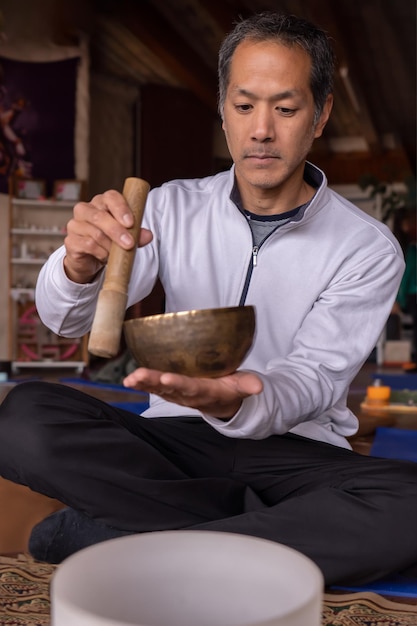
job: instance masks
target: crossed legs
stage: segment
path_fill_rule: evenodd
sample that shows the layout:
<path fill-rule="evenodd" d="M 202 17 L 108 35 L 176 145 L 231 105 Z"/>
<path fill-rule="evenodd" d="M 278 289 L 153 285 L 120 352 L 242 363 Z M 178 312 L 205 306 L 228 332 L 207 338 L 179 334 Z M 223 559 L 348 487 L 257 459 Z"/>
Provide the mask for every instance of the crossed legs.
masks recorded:
<path fill-rule="evenodd" d="M 365 457 L 350 451 L 292 435 L 276 436 L 261 441 L 230 439 L 221 435 L 197 417 L 145 419 L 113 408 L 91 397 L 60 385 L 26 383 L 12 390 L 0 408 L 0 474 L 12 481 L 30 486 L 35 491 L 66 504 L 70 509 L 50 517 L 46 538 L 48 542 L 51 519 L 59 520 L 62 541 L 71 533 L 83 536 L 83 528 L 88 530 L 87 545 L 119 533 L 184 528 L 214 530 L 254 535 L 289 545 L 312 558 L 322 569 L 327 584 L 365 582 L 417 563 L 417 464 Z M 84 546 L 71 537 L 71 551 Z"/>

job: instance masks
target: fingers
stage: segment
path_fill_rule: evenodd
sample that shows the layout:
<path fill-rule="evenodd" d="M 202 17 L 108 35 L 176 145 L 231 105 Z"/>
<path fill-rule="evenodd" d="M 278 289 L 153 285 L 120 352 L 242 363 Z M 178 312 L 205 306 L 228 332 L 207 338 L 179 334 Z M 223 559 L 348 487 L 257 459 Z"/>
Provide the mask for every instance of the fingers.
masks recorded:
<path fill-rule="evenodd" d="M 164 373 L 144 368 L 139 368 L 127 376 L 122 383 L 126 386 L 161 396 L 165 399 L 180 405 L 198 409 L 220 419 L 230 419 L 239 409 L 244 398 L 261 392 L 263 388 L 262 382 L 257 375 L 247 372 L 237 372 L 233 374 L 215 379 L 203 378 L 194 378 L 172 373 Z"/>
<path fill-rule="evenodd" d="M 261 379 L 256 375 L 250 372 L 238 371 L 230 375 L 214 379 L 206 378 L 195 378 L 187 377 L 172 373 L 161 373 L 158 383 L 163 389 L 166 394 L 170 392 L 181 392 L 185 397 L 192 398 L 203 396 L 210 396 L 210 400 L 216 398 L 220 403 L 223 399 L 236 398 L 242 399 L 251 395 L 256 395 L 262 392 L 263 386 Z"/>
<path fill-rule="evenodd" d="M 143 247 L 151 242 L 153 238 L 153 235 L 151 231 L 147 229 L 142 228 L 140 229 L 138 247 Z"/>
<path fill-rule="evenodd" d="M 74 206 L 72 225 L 68 225 L 69 231 L 82 229 L 83 234 L 99 247 L 102 247 L 109 251 L 112 240 L 125 249 L 131 249 L 136 243 L 127 229 L 133 226 L 133 216 L 129 208 L 122 195 L 112 190 L 100 195 L 94 197 L 90 203 L 81 202 Z"/>
<path fill-rule="evenodd" d="M 263 384 L 261 380 L 258 376 L 254 374 L 249 372 L 242 371 L 235 374 L 234 380 L 236 384 L 236 391 L 242 398 L 247 397 L 251 395 L 257 395 L 263 391 Z"/>
<path fill-rule="evenodd" d="M 127 250 L 131 249 L 137 245 L 142 246 L 147 245 L 152 239 L 152 234 L 149 230 L 141 229 L 139 235 L 139 242 L 136 241 L 128 230 L 134 223 L 133 215 L 122 194 L 114 190 L 110 190 L 93 198 L 91 202 L 79 202 L 74 207 L 72 219 L 67 223 L 67 235 L 65 239 L 66 255 L 64 263 L 65 270 L 69 278 L 76 282 L 84 283 L 92 280 L 99 270 L 106 264 L 113 242 Z"/>
<path fill-rule="evenodd" d="M 169 372 L 162 372 L 145 368 L 138 368 L 124 379 L 123 384 L 128 387 L 136 387 L 148 392 L 167 395 L 180 394 L 189 398 L 204 396 L 218 397 L 219 400 L 228 395 L 242 398 L 260 393 L 263 389 L 262 381 L 256 375 L 249 372 L 239 371 L 227 376 L 214 379 L 204 378 L 195 378 Z"/>
<path fill-rule="evenodd" d="M 89 247 L 93 248 L 96 246 L 108 252 L 113 241 L 125 249 L 130 249 L 137 244 L 128 229 L 133 226 L 134 220 L 132 213 L 123 196 L 118 192 L 110 190 L 93 198 L 90 203 L 82 202 L 75 205 L 72 218 L 67 227 L 68 234 L 81 235 L 90 241 Z M 140 244 L 145 245 L 151 241 L 153 235 L 144 228 L 140 238 Z"/>
<path fill-rule="evenodd" d="M 104 264 L 107 260 L 111 245 L 111 240 L 107 237 L 103 231 L 85 220 L 74 217 L 67 223 L 67 234 L 64 241 L 68 255 L 74 255 L 78 253 L 85 255 L 91 255 Z"/>
<path fill-rule="evenodd" d="M 95 195 L 89 204 L 99 210 L 107 212 L 113 216 L 116 221 L 117 221 L 126 228 L 132 228 L 134 221 L 132 213 L 127 203 L 122 194 L 114 190 L 109 190 L 101 194 Z"/>
<path fill-rule="evenodd" d="M 151 393 L 154 393 L 158 395 L 172 393 L 172 388 L 160 381 L 163 373 L 159 371 L 146 368 L 138 368 L 128 375 L 123 381 L 124 386 L 131 387 Z"/>

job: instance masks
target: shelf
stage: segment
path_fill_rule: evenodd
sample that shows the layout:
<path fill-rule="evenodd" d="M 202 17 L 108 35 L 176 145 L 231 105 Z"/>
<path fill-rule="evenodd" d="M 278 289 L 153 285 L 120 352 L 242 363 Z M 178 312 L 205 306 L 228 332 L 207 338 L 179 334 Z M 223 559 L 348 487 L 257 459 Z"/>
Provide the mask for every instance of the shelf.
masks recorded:
<path fill-rule="evenodd" d="M 66 236 L 66 231 L 47 229 L 35 228 L 37 229 L 27 228 L 12 228 L 10 232 L 13 234 L 18 235 L 42 236 L 58 236 L 62 238 Z"/>
<path fill-rule="evenodd" d="M 10 293 L 11 296 L 13 300 L 14 300 L 18 301 L 20 296 L 24 295 L 28 296 L 31 300 L 34 300 L 35 294 L 35 289 L 33 288 L 20 288 L 14 287 L 16 288 L 11 288 Z"/>
<path fill-rule="evenodd" d="M 66 209 L 71 208 L 77 203 L 74 201 L 68 201 L 48 199 L 32 199 L 12 198 L 12 206 L 21 206 L 39 208 L 39 207 L 52 208 L 64 208 Z"/>
<path fill-rule="evenodd" d="M 35 192 L 36 198 L 28 198 L 16 197 L 12 180 L 9 189 L 9 250 L 8 255 L 9 283 L 9 357 L 13 371 L 37 368 L 71 368 L 81 372 L 86 366 L 89 359 L 86 335 L 76 340 L 67 340 L 57 335 L 43 324 L 38 314 L 35 303 L 35 291 L 36 277 L 51 254 L 62 245 L 67 234 L 66 225 L 73 215 L 73 208 L 77 201 L 69 200 L 58 200 L 53 197 L 43 198 L 42 191 Z"/>
<path fill-rule="evenodd" d="M 11 261 L 12 264 L 31 265 L 41 265 L 45 264 L 46 258 L 40 259 L 35 259 L 27 258 L 29 259 L 23 258 L 12 258 Z"/>
<path fill-rule="evenodd" d="M 82 361 L 55 361 L 43 360 L 41 361 L 11 361 L 11 370 L 13 374 L 18 373 L 19 369 L 30 369 L 49 368 L 53 369 L 66 368 L 76 369 L 79 374 L 84 370 L 86 366 L 86 362 Z"/>

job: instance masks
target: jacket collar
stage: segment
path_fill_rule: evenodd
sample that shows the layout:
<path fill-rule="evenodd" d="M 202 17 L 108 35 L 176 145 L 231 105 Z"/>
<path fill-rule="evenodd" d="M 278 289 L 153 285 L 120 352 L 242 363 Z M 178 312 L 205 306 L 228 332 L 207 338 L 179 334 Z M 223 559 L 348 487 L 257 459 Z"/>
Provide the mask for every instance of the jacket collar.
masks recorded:
<path fill-rule="evenodd" d="M 300 221 L 303 217 L 306 210 L 313 204 L 315 204 L 315 200 L 320 194 L 320 197 L 327 186 L 327 180 L 323 171 L 313 164 L 306 160 L 304 172 L 304 179 L 308 184 L 316 189 L 316 193 L 310 202 L 306 204 L 303 208 L 292 221 L 295 222 Z M 229 177 L 228 186 L 230 190 L 229 194 L 229 198 L 238 209 L 243 212 L 239 189 L 238 189 L 235 176 L 235 165 L 233 164 L 229 172 Z"/>

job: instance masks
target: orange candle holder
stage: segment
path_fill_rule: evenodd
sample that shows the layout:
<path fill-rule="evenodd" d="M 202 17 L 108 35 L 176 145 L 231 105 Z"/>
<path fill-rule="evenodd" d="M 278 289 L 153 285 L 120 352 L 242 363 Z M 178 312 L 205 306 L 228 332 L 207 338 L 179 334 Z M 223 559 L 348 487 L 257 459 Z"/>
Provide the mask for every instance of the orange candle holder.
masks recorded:
<path fill-rule="evenodd" d="M 376 385 L 367 387 L 367 395 L 366 400 L 368 405 L 381 406 L 389 404 L 391 393 L 391 388 L 388 386 Z"/>

